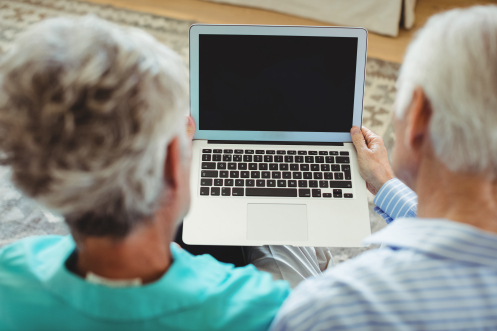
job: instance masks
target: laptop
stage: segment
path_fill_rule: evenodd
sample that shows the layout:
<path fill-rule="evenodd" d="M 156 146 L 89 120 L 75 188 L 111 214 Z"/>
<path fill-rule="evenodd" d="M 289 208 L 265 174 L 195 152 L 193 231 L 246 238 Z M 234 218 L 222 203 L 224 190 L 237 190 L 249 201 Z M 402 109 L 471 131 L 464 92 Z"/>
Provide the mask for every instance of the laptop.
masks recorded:
<path fill-rule="evenodd" d="M 199 245 L 240 245 L 244 246 L 273 245 L 359 247 L 363 239 L 371 234 L 365 181 L 359 175 L 356 153 L 349 132 L 353 125 L 362 126 L 362 119 L 367 40 L 367 31 L 362 28 L 334 27 L 235 25 L 212 25 L 196 24 L 190 28 L 190 90 L 191 114 L 198 126 L 193 141 L 191 172 L 191 208 L 184 220 L 183 239 L 185 243 Z"/>

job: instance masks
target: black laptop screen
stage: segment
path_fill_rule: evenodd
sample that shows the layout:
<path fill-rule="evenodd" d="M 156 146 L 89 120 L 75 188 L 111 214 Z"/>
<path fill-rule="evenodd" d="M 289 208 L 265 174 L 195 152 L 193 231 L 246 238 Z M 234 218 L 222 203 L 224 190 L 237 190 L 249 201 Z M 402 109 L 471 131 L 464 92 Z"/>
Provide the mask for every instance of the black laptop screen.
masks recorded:
<path fill-rule="evenodd" d="M 356 69 L 357 48 L 358 38 L 339 37 L 275 36 L 229 35 L 210 35 L 200 34 L 199 39 L 199 128 L 203 130 L 264 131 L 319 132 L 349 132 L 352 125 Z"/>

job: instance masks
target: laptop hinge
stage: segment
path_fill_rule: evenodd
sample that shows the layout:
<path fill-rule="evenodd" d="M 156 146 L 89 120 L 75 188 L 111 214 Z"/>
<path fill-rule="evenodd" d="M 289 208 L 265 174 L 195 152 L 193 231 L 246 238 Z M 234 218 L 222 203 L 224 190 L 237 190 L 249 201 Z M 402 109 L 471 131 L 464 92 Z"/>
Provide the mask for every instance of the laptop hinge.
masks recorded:
<path fill-rule="evenodd" d="M 333 146 L 344 146 L 344 142 L 299 142 L 277 141 L 251 141 L 229 140 L 208 140 L 208 144 L 250 144 L 273 145 L 310 145 Z"/>

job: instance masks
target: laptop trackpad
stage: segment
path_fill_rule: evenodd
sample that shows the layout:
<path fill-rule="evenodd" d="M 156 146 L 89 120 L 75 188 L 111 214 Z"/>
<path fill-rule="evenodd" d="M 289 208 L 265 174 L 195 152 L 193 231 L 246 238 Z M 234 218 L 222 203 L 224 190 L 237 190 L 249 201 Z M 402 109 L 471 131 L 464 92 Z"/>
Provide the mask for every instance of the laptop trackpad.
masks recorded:
<path fill-rule="evenodd" d="M 247 239 L 252 240 L 285 241 L 304 241 L 308 239 L 306 204 L 247 204 L 248 213 L 247 222 Z"/>

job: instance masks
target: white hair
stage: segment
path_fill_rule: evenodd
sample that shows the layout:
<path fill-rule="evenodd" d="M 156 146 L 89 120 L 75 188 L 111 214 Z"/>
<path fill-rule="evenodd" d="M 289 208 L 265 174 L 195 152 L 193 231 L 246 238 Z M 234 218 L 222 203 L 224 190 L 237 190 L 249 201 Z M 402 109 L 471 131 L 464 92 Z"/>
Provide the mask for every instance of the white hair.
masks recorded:
<path fill-rule="evenodd" d="M 402 66 L 397 84 L 396 115 L 401 119 L 410 105 L 415 87 L 422 87 L 431 105 L 433 114 L 430 125 L 430 134 L 435 154 L 452 172 L 488 173 L 494 178 L 497 174 L 497 6 L 476 6 L 466 9 L 455 9 L 433 16 L 417 34 L 416 38 L 409 46 Z"/>
<path fill-rule="evenodd" d="M 72 229 L 82 234 L 124 236 L 137 224 L 153 214 L 164 188 L 163 171 L 167 144 L 176 136 L 186 142 L 184 126 L 188 107 L 188 85 L 185 65 L 177 54 L 141 30 L 120 27 L 93 16 L 79 18 L 57 18 L 47 20 L 33 26 L 18 39 L 11 50 L 0 60 L 0 146 L 2 162 L 12 167 L 14 183 L 29 196 L 64 216 Z"/>

